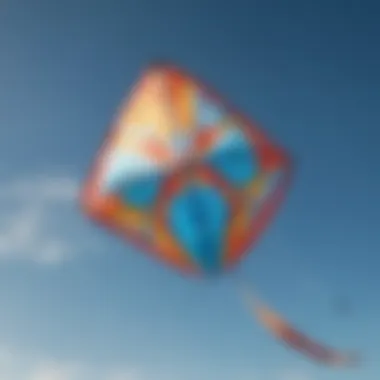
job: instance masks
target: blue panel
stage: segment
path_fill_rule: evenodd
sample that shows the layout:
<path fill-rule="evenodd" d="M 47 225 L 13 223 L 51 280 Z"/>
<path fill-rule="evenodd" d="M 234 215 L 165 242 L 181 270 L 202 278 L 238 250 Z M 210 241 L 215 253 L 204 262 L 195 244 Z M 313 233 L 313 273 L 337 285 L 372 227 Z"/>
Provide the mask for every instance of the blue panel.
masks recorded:
<path fill-rule="evenodd" d="M 217 189 L 200 185 L 193 185 L 182 192 L 173 199 L 169 212 L 169 223 L 172 231 L 177 240 L 202 268 L 205 272 L 214 273 L 221 269 L 222 265 L 221 261 L 223 252 L 224 237 L 228 224 L 228 220 L 229 212 L 228 205 L 223 197 Z"/>
<path fill-rule="evenodd" d="M 253 180 L 258 171 L 258 164 L 252 149 L 248 144 L 235 145 L 212 152 L 209 157 L 207 157 L 206 162 L 211 165 L 213 169 L 234 186 L 239 187 L 243 187 Z"/>
<path fill-rule="evenodd" d="M 123 185 L 118 192 L 124 202 L 132 205 L 137 208 L 141 208 L 145 209 L 151 207 L 153 203 L 157 200 L 158 193 L 160 189 L 161 182 L 162 180 L 160 175 L 156 174 L 152 174 L 143 178 L 136 179 L 132 182 Z"/>

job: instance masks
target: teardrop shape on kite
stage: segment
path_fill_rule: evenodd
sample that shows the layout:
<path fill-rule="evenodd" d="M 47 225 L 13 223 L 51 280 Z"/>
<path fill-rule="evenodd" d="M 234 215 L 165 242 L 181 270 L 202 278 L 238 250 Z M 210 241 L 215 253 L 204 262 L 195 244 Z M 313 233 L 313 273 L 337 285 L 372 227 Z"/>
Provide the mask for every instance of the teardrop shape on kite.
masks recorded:
<path fill-rule="evenodd" d="M 220 271 L 222 267 L 222 260 L 224 241 L 224 236 L 228 226 L 229 208 L 225 200 L 218 190 L 209 186 L 198 184 L 193 184 L 174 197 L 168 212 L 169 216 L 169 223 L 174 236 L 197 263 L 208 273 L 214 273 Z"/>

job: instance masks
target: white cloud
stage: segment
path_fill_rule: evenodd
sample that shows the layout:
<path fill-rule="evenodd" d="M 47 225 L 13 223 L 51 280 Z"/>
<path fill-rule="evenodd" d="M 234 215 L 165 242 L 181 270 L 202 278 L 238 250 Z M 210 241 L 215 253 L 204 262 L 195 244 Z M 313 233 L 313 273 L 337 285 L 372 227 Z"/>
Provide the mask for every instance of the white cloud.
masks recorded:
<path fill-rule="evenodd" d="M 74 248 L 70 242 L 69 228 L 63 228 L 68 210 L 74 210 L 69 207 L 75 205 L 79 188 L 78 183 L 75 179 L 68 177 L 39 176 L 31 178 L 24 178 L 0 184 L 0 207 L 2 211 L 0 215 L 0 259 L 23 259 L 45 264 L 57 264 L 70 257 L 74 253 Z M 70 227 L 71 223 L 66 221 L 66 226 Z"/>
<path fill-rule="evenodd" d="M 15 199 L 22 201 L 28 201 L 34 203 L 46 203 L 57 202 L 64 203 L 73 201 L 77 198 L 79 187 L 79 185 L 77 181 L 70 177 L 64 176 L 35 176 L 37 177 L 17 179 L 2 185 L 0 189 L 0 200 Z"/>
<path fill-rule="evenodd" d="M 1 380 L 146 380 L 139 371 L 128 368 L 113 368 L 90 364 L 64 361 L 49 359 L 44 359 L 40 357 L 12 352 L 4 348 L 0 350 L 0 376 Z"/>

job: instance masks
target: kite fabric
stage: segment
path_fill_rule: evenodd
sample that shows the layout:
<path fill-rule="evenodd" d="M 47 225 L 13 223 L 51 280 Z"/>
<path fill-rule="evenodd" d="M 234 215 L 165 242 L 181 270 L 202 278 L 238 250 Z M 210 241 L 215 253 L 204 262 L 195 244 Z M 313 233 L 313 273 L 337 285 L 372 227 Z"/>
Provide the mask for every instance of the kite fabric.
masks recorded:
<path fill-rule="evenodd" d="M 353 353 L 344 353 L 321 344 L 313 340 L 292 326 L 276 312 L 265 305 L 254 295 L 246 293 L 246 298 L 250 309 L 256 317 L 259 322 L 275 337 L 287 345 L 313 360 L 328 366 L 337 367 L 356 367 L 359 363 L 359 358 L 357 354 Z"/>
<path fill-rule="evenodd" d="M 148 253 L 160 261 L 184 273 L 201 275 L 220 274 L 234 267 L 250 251 L 266 228 L 283 200 L 292 175 L 292 164 L 287 152 L 268 137 L 264 131 L 231 106 L 212 90 L 185 72 L 172 65 L 156 64 L 146 69 L 123 104 L 97 156 L 81 192 L 81 207 L 90 218 L 117 233 L 142 252 Z M 255 308 L 258 319 L 276 336 L 303 353 L 324 363 L 345 365 L 350 363 L 350 358 L 316 344 L 291 327 L 272 311 L 261 305 Z"/>
<path fill-rule="evenodd" d="M 148 68 L 134 87 L 131 95 L 122 106 L 109 135 L 102 147 L 82 193 L 82 206 L 87 215 L 122 235 L 130 242 L 164 262 L 184 272 L 198 274 L 216 274 L 234 266 L 253 246 L 273 216 L 284 195 L 291 174 L 291 163 L 286 152 L 267 137 L 262 130 L 234 109 L 203 84 L 174 66 L 158 64 Z"/>

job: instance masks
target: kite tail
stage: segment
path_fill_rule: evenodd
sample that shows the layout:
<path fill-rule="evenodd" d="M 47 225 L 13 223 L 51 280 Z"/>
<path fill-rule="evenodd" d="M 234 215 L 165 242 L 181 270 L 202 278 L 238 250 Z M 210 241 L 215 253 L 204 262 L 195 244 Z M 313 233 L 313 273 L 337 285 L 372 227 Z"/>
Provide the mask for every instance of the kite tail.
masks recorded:
<path fill-rule="evenodd" d="M 344 353 L 317 342 L 298 330 L 289 323 L 276 312 L 263 303 L 254 290 L 244 285 L 241 289 L 242 297 L 244 302 L 250 311 L 256 318 L 260 324 L 268 330 L 272 335 L 283 343 L 297 351 L 312 360 L 328 366 L 341 368 L 356 367 L 360 363 L 359 356 L 354 353 Z"/>

